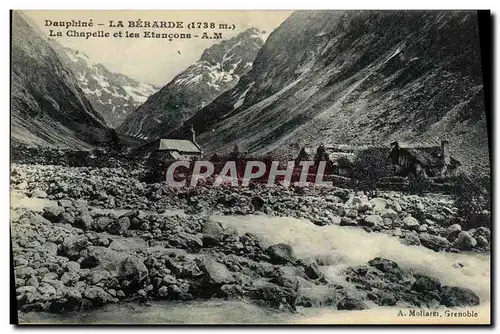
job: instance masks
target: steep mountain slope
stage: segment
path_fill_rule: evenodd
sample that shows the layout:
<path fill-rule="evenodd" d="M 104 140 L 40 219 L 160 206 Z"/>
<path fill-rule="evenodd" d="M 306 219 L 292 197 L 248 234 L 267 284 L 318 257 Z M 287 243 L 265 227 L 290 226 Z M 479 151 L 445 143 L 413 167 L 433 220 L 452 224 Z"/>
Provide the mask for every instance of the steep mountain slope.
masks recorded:
<path fill-rule="evenodd" d="M 47 41 L 40 36 L 24 19 L 21 13 L 16 11 L 12 12 L 11 85 L 11 139 L 14 143 L 76 149 L 89 149 L 92 145 L 107 139 L 109 132 L 102 117 L 94 110 L 77 84 L 70 70 L 65 67 Z"/>
<path fill-rule="evenodd" d="M 451 153 L 467 167 L 488 167 L 488 150 L 476 12 L 384 11 L 301 11 L 293 14 L 270 35 L 255 61 L 252 70 L 240 80 L 238 84 L 198 112 L 172 135 L 181 135 L 193 124 L 197 132 L 203 132 L 197 139 L 207 153 L 232 150 L 236 142 L 241 149 L 254 153 L 277 152 L 297 154 L 301 147 L 316 147 L 321 143 L 329 144 L 374 141 L 388 144 L 394 140 L 404 142 L 441 140 L 445 138 L 450 141 Z"/>
<path fill-rule="evenodd" d="M 109 125 L 114 128 L 119 126 L 125 119 L 130 114 L 138 107 L 147 100 L 147 98 L 159 89 L 149 83 L 139 82 L 122 74 L 110 72 L 106 67 L 101 64 L 93 62 L 88 56 L 83 53 L 73 49 L 64 47 L 54 40 L 50 39 L 51 46 L 58 54 L 61 60 L 74 74 L 80 87 L 83 91 L 95 110 L 99 112 Z"/>
<path fill-rule="evenodd" d="M 264 43 L 262 34 L 256 29 L 252 28 L 228 40 L 223 41 L 205 50 L 199 60 L 177 76 L 159 91 L 153 95 L 130 116 L 119 128 L 120 132 L 146 139 L 154 139 L 176 128 L 197 111 L 202 108 L 223 92 L 235 86 L 241 76 L 250 70 L 258 51 Z"/>

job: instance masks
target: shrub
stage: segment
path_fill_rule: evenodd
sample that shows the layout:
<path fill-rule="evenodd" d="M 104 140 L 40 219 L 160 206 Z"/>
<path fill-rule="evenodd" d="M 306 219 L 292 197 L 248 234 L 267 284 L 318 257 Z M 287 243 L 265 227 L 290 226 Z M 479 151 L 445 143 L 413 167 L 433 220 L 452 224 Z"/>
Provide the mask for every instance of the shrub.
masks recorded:
<path fill-rule="evenodd" d="M 381 151 L 375 148 L 371 148 L 364 150 L 357 155 L 352 165 L 351 176 L 356 182 L 359 188 L 375 194 L 376 192 L 378 181 L 383 177 L 393 176 L 393 169 L 387 156 Z"/>
<path fill-rule="evenodd" d="M 411 194 L 421 195 L 425 192 L 431 189 L 432 185 L 432 181 L 429 179 L 425 177 L 419 175 L 415 176 L 414 174 L 410 174 L 408 178 L 409 183 L 408 186 L 408 193 Z"/>
<path fill-rule="evenodd" d="M 458 210 L 457 215 L 457 222 L 467 229 L 483 226 L 490 228 L 491 226 L 491 181 L 489 175 L 469 175 L 461 174 L 456 178 L 452 194 L 456 206 Z"/>

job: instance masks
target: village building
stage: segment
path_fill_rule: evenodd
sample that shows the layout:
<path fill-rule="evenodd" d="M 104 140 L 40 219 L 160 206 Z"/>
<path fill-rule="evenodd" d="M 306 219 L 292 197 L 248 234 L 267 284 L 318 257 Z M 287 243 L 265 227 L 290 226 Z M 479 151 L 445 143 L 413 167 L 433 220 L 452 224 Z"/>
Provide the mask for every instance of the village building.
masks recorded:
<path fill-rule="evenodd" d="M 397 176 L 403 176 L 416 175 L 428 178 L 434 178 L 438 177 L 443 178 L 451 177 L 456 175 L 461 164 L 459 161 L 450 156 L 449 147 L 449 143 L 444 140 L 440 144 L 432 143 L 423 143 L 405 144 L 401 145 L 396 141 L 391 143 L 391 147 L 382 144 L 368 143 L 353 144 L 319 145 L 314 156 L 314 161 L 327 161 L 329 170 L 332 174 L 347 176 L 357 156 L 362 152 L 368 150 L 376 152 L 381 156 L 387 158 L 387 163 L 393 166 L 393 170 Z M 296 159 L 307 157 L 310 151 L 303 148 Z"/>
<path fill-rule="evenodd" d="M 449 141 L 443 140 L 440 145 L 430 144 L 408 145 L 401 147 L 397 141 L 391 143 L 391 150 L 390 157 L 392 165 L 396 167 L 397 173 L 403 175 L 413 174 L 432 178 L 435 177 L 441 177 L 443 178 L 455 176 L 461 163 L 457 160 L 450 156 L 449 147 Z"/>
<path fill-rule="evenodd" d="M 178 139 L 160 138 L 142 147 L 138 150 L 140 155 L 149 160 L 166 163 L 181 160 L 192 160 L 201 159 L 203 156 L 203 151 L 196 141 L 196 135 L 194 130 L 191 126 L 192 140 L 182 139 Z"/>
<path fill-rule="evenodd" d="M 155 151 L 151 154 L 150 158 L 165 161 L 187 160 L 191 160 L 198 159 L 202 157 L 202 151 L 200 147 L 195 143 L 189 140 L 171 139 L 162 139 L 164 138 L 158 140 Z"/>
<path fill-rule="evenodd" d="M 382 145 L 378 145 L 372 142 L 367 143 L 347 144 L 339 144 L 326 146 L 320 145 L 317 150 L 315 160 L 324 160 L 329 161 L 329 167 L 331 173 L 342 176 L 349 176 L 356 158 L 360 153 L 369 150 L 373 152 L 378 152 L 379 156 L 387 157 L 389 153 L 389 147 Z"/>

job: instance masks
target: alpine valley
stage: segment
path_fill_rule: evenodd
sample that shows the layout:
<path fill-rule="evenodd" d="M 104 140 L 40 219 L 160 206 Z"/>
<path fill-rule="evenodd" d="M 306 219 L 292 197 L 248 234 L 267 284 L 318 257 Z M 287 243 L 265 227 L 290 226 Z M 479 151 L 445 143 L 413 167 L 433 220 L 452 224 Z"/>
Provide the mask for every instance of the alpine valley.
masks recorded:
<path fill-rule="evenodd" d="M 253 62 L 264 42 L 266 34 L 254 28 L 251 28 L 230 39 L 221 42 L 210 47 L 205 50 L 198 61 L 176 76 L 173 80 L 152 96 L 132 114 L 131 114 L 117 130 L 124 134 L 152 140 L 166 134 L 179 126 L 196 112 L 212 102 L 216 97 L 235 86 L 241 77 L 251 69 Z"/>
<path fill-rule="evenodd" d="M 449 140 L 452 153 L 463 163 L 464 169 L 479 168 L 487 171 L 489 167 L 488 144 L 478 30 L 477 12 L 455 11 L 451 12 L 415 11 L 297 11 L 272 32 L 256 58 L 251 70 L 239 80 L 238 84 L 206 106 L 185 122 L 184 127 L 170 134 L 183 137 L 192 124 L 199 134 L 198 141 L 207 153 L 231 151 L 236 143 L 243 150 L 254 153 L 279 152 L 296 155 L 302 147 L 318 147 L 321 143 L 330 144 L 381 143 L 388 146 L 391 141 L 408 142 Z"/>

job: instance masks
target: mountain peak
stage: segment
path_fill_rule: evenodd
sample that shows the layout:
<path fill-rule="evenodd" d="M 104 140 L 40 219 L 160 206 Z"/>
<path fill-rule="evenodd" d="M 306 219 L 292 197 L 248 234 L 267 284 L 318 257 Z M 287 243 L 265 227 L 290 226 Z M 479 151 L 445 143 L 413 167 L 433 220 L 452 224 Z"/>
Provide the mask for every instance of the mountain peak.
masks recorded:
<path fill-rule="evenodd" d="M 118 127 L 125 119 L 130 114 L 136 110 L 136 108 L 146 101 L 148 97 L 158 90 L 156 87 L 148 83 L 140 82 L 126 76 L 126 75 L 109 71 L 104 65 L 93 60 L 84 53 L 61 45 L 56 41 L 51 38 L 50 42 L 53 48 L 58 54 L 60 58 L 65 64 L 74 74 L 80 87 L 95 108 L 111 127 Z"/>
<path fill-rule="evenodd" d="M 14 10 L 12 17 L 12 68 L 11 76 L 12 82 L 11 105 L 11 135 L 13 142 L 36 146 L 41 146 L 86 149 L 107 137 L 108 131 L 103 118 L 91 105 L 79 87 L 72 73 L 59 58 L 57 54 L 46 39 L 24 19 L 24 15 Z"/>
<path fill-rule="evenodd" d="M 251 43 L 254 43 L 255 48 L 260 49 L 265 41 L 261 37 L 261 32 L 256 28 L 252 27 L 240 33 L 236 36 L 229 39 L 213 45 L 209 48 L 205 49 L 199 61 L 206 61 L 210 63 L 218 62 L 222 61 L 223 57 L 227 54 L 231 52 L 237 53 L 238 52 L 243 52 L 247 50 L 247 48 L 252 47 Z"/>
<path fill-rule="evenodd" d="M 202 108 L 222 93 L 237 84 L 241 76 L 249 71 L 258 52 L 264 43 L 259 30 L 255 28 L 250 28 L 234 37 L 211 46 L 204 51 L 198 61 L 179 74 L 170 82 L 141 106 L 137 111 L 129 117 L 119 129 L 122 133 L 146 139 L 151 139 L 159 137 L 173 130 L 198 110 Z"/>

